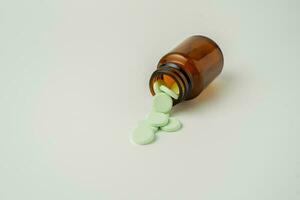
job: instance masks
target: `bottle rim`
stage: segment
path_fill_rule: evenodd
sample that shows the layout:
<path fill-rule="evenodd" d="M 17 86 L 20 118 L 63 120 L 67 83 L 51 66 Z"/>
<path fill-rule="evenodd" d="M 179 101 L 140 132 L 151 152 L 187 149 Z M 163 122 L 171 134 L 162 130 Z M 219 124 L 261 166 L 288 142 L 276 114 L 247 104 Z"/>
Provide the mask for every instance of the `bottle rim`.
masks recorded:
<path fill-rule="evenodd" d="M 174 105 L 181 102 L 185 100 L 190 90 L 190 82 L 188 77 L 181 69 L 177 64 L 172 63 L 168 63 L 158 66 L 157 70 L 152 73 L 149 83 L 150 90 L 153 96 L 155 93 L 153 87 L 154 83 L 158 80 L 162 80 L 163 75 L 166 75 L 170 77 L 175 81 L 178 86 L 179 90 L 179 95 L 178 99 L 173 99 Z"/>

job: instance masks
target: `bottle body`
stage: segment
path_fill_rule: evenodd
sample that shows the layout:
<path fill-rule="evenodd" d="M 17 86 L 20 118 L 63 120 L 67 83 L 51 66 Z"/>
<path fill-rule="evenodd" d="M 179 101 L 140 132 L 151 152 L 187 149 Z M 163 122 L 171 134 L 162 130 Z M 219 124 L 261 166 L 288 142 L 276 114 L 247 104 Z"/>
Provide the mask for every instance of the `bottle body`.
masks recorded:
<path fill-rule="evenodd" d="M 191 36 L 185 40 L 171 51 L 160 59 L 158 63 L 157 69 L 152 75 L 150 79 L 150 89 L 152 94 L 154 94 L 153 89 L 153 83 L 157 80 L 161 79 L 168 83 L 173 81 L 174 83 L 178 84 L 179 90 L 179 98 L 176 103 L 186 100 L 192 99 L 198 96 L 222 71 L 224 61 L 223 60 L 223 55 L 220 49 L 216 43 L 210 39 L 206 37 L 202 36 Z"/>

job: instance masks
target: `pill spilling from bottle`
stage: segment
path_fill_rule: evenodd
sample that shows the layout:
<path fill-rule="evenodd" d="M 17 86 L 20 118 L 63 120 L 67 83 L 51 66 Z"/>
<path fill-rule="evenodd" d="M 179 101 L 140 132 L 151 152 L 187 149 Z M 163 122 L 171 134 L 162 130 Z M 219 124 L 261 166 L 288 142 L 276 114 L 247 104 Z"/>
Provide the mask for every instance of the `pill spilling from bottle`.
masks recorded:
<path fill-rule="evenodd" d="M 170 117 L 170 112 L 172 108 L 173 104 L 173 99 L 178 99 L 179 92 L 175 83 L 169 88 L 165 82 L 161 80 L 155 82 L 153 86 L 155 93 L 152 104 L 152 111 L 148 115 L 145 120 L 139 122 L 137 126 L 134 130 L 131 136 L 132 141 L 137 144 L 143 145 L 152 143 L 155 140 L 157 131 L 174 132 L 180 129 L 182 126 L 181 122 L 177 119 Z"/>
<path fill-rule="evenodd" d="M 134 143 L 143 145 L 151 143 L 155 140 L 157 132 L 173 132 L 179 130 L 182 126 L 179 120 L 170 117 L 170 112 L 173 106 L 195 98 L 220 74 L 223 68 L 224 60 L 222 51 L 214 41 L 207 37 L 199 35 L 189 37 L 172 50 L 163 56 L 159 60 L 156 68 L 153 72 L 149 80 L 149 87 L 150 91 L 153 96 L 152 110 L 145 120 L 141 121 L 133 132 L 131 138 Z"/>

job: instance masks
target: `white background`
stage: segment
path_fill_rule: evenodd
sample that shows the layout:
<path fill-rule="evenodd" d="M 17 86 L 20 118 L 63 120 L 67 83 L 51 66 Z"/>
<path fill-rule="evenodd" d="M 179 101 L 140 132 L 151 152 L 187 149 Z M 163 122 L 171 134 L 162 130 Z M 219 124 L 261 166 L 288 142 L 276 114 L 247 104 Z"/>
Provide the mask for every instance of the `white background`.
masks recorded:
<path fill-rule="evenodd" d="M 300 200 L 300 127 L 299 123 L 300 99 L 300 61 L 299 56 L 300 36 L 300 5 L 298 0 L 267 1 L 193 0 L 178 1 L 164 0 L 140 1 L 136 0 L 113 1 L 93 0 L 55 0 L 51 1 L 31 0 L 0 0 L 0 200 L 68 200 L 98 199 L 119 200 L 183 200 L 187 199 L 224 200 Z M 182 130 L 173 134 L 160 134 L 154 144 L 143 146 L 132 145 L 128 140 L 133 128 L 150 111 L 152 99 L 148 87 L 148 81 L 160 58 L 187 37 L 196 34 L 206 35 L 216 41 L 223 51 L 225 59 L 224 69 L 221 75 L 195 100 L 176 106 L 173 111 L 173 116 L 181 120 L 184 126 Z"/>

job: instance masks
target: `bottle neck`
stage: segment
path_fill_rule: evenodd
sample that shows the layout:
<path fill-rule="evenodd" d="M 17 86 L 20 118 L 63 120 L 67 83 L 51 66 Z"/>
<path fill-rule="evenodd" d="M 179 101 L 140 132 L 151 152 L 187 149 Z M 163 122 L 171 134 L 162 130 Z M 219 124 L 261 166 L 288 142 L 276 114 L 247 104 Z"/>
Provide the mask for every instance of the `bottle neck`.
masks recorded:
<path fill-rule="evenodd" d="M 159 80 L 163 80 L 163 76 L 167 76 L 174 80 L 178 87 L 179 92 L 178 97 L 179 95 L 178 100 L 174 99 L 174 104 L 180 103 L 181 102 L 185 100 L 191 90 L 191 83 L 188 76 L 187 75 L 184 70 L 181 69 L 177 64 L 171 63 L 167 63 L 159 66 L 158 66 L 157 70 L 153 72 L 151 76 L 149 86 L 150 86 L 150 90 L 153 95 L 155 94 L 154 91 L 153 86 L 155 82 Z"/>

